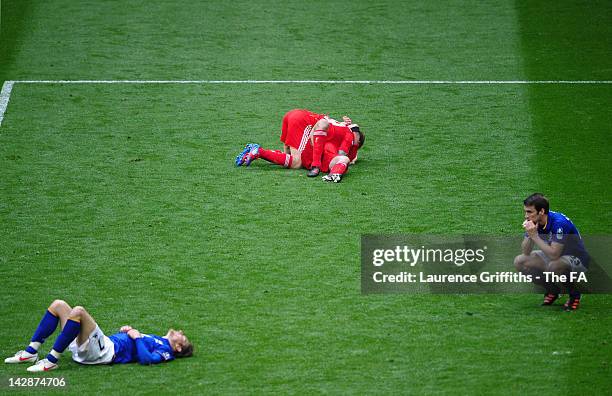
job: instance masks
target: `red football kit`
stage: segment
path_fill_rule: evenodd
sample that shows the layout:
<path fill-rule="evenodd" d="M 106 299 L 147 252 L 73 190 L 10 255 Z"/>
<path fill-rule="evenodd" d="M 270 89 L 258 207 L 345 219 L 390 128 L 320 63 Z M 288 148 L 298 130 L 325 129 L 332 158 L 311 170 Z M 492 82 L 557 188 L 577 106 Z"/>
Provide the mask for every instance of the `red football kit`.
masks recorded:
<path fill-rule="evenodd" d="M 323 137 L 314 136 L 313 127 L 320 119 L 327 117 L 323 114 L 319 114 L 303 109 L 296 109 L 288 112 L 283 116 L 282 129 L 280 140 L 285 144 L 301 152 L 301 166 L 307 169 L 317 165 L 323 172 L 329 172 L 329 165 L 332 159 L 337 156 L 339 149 L 349 154 L 349 158 L 355 159 L 357 146 L 352 146 L 354 135 L 345 123 L 327 118 L 330 124 L 328 130 L 318 132 L 325 132 Z M 287 168 L 291 167 L 293 160 L 291 155 L 278 150 L 269 150 L 259 147 L 258 156 L 266 160 L 283 166 Z M 312 141 L 317 141 L 315 145 L 317 152 L 315 156 Z M 313 163 L 314 158 L 318 159 Z M 351 149 L 353 152 L 351 158 Z"/>
<path fill-rule="evenodd" d="M 299 109 L 289 111 L 289 112 L 284 115 L 282 123 L 282 131 L 280 139 L 283 143 L 300 151 L 303 151 L 308 145 L 310 139 L 312 128 L 317 121 L 325 117 L 325 115 L 311 112 L 307 110 Z"/>
<path fill-rule="evenodd" d="M 313 138 L 314 142 L 313 153 L 313 158 L 311 163 L 311 167 L 318 167 L 324 172 L 329 172 L 329 165 L 331 160 L 336 156 L 340 150 L 348 154 L 347 155 L 351 154 L 351 148 L 356 147 L 353 151 L 351 161 L 355 158 L 357 150 L 357 146 L 353 146 L 354 136 L 350 128 L 344 123 L 329 118 L 330 123 L 327 131 L 313 131 Z"/>

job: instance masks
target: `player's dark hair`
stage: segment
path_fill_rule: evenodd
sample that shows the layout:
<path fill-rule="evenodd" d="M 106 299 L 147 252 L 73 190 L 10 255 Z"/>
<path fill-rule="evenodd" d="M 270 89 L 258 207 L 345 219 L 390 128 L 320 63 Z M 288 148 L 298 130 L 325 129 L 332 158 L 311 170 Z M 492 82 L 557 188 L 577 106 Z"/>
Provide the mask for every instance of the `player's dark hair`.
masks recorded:
<path fill-rule="evenodd" d="M 523 202 L 525 206 L 535 206 L 536 212 L 540 212 L 541 209 L 544 209 L 544 211 L 547 215 L 549 212 L 549 202 L 547 198 L 543 194 L 539 193 L 535 193 L 527 197 Z"/>
<path fill-rule="evenodd" d="M 193 344 L 187 340 L 185 344 L 181 346 L 181 351 L 174 351 L 174 355 L 178 358 L 183 357 L 191 357 L 193 354 Z"/>
<path fill-rule="evenodd" d="M 360 149 L 363 145 L 365 141 L 365 135 L 362 131 L 361 133 L 359 126 L 355 126 L 351 128 L 350 128 L 352 132 L 355 132 L 359 134 L 359 147 Z"/>

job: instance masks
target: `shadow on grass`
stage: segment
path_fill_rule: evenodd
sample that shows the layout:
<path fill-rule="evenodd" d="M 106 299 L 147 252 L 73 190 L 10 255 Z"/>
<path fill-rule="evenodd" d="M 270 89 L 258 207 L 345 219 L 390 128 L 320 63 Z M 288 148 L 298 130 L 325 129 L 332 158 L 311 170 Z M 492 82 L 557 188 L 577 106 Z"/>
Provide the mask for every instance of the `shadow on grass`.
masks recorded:
<path fill-rule="evenodd" d="M 19 46 L 22 41 L 21 37 L 26 30 L 27 23 L 31 15 L 34 1 L 32 0 L 5 0 L 0 3 L 1 12 L 0 15 L 0 84 L 7 80 L 13 79 L 11 73 L 13 63 L 15 59 L 15 53 L 19 50 Z"/>

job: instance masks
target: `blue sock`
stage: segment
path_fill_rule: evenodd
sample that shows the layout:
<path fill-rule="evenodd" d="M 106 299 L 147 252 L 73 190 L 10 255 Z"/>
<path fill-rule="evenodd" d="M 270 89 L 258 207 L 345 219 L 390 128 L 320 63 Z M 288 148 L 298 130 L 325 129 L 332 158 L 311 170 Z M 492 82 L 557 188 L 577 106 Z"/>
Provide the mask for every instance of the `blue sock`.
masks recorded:
<path fill-rule="evenodd" d="M 560 292 L 560 288 L 555 283 L 549 282 L 551 283 L 545 283 L 544 286 L 547 293 L 552 294 L 557 294 L 557 296 Z"/>
<path fill-rule="evenodd" d="M 51 335 L 55 330 L 60 319 L 47 310 L 44 315 L 39 324 L 34 334 L 31 339 L 31 342 L 37 342 L 44 343 L 45 339 Z M 33 347 L 27 346 L 26 351 L 33 354 L 37 352 Z"/>
<path fill-rule="evenodd" d="M 70 319 L 68 319 L 62 331 L 57 338 L 54 344 L 52 349 L 58 353 L 62 353 L 78 335 L 81 329 L 81 323 Z M 57 358 L 50 354 L 46 358 L 55 363 L 57 362 Z"/>
<path fill-rule="evenodd" d="M 574 299 L 579 298 L 581 297 L 581 293 L 574 288 L 574 283 L 569 281 L 565 283 L 569 296 Z"/>
<path fill-rule="evenodd" d="M 38 351 L 30 346 L 29 346 L 24 350 L 27 352 L 31 354 L 36 354 L 37 352 Z"/>

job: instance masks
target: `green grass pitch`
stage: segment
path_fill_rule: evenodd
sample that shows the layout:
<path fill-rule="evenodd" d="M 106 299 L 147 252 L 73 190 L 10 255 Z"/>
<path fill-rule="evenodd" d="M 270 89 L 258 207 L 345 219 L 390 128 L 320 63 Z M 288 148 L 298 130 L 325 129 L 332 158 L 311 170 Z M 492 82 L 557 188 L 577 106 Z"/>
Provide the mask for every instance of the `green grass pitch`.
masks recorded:
<path fill-rule="evenodd" d="M 509 84 L 458 85 L 204 84 L 94 85 L 15 84 L 0 131 L 0 263 L 3 285 L 0 289 L 0 349 L 5 357 L 24 347 L 48 303 L 56 297 L 87 307 L 108 335 L 124 323 L 151 333 L 164 333 L 170 326 L 183 328 L 196 346 L 195 357 L 152 367 L 134 364 L 84 368 L 65 357 L 53 375 L 66 378 L 68 393 L 311 394 L 548 394 L 552 392 L 606 394 L 612 386 L 612 300 L 609 295 L 587 295 L 580 310 L 570 314 L 540 308 L 538 295 L 360 295 L 359 243 L 361 234 L 520 234 L 523 197 L 539 190 L 550 196 L 553 207 L 569 215 L 584 234 L 609 234 L 612 230 L 611 85 L 531 85 Z M 252 2 L 5 0 L 1 2 L 0 80 L 87 79 L 188 80 L 612 80 L 612 8 L 605 0 L 540 4 L 535 2 L 267 1 Z M 329 184 L 260 161 L 247 168 L 235 168 L 233 158 L 248 141 L 278 148 L 281 116 L 292 107 L 352 116 L 368 134 L 359 162 L 339 185 Z M 24 366 L 1 365 L 1 393 L 11 393 L 6 378 L 26 375 Z"/>

